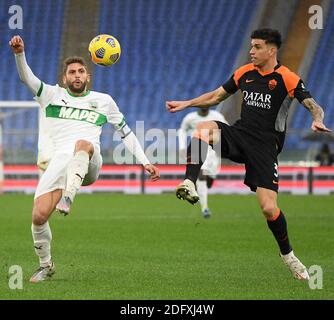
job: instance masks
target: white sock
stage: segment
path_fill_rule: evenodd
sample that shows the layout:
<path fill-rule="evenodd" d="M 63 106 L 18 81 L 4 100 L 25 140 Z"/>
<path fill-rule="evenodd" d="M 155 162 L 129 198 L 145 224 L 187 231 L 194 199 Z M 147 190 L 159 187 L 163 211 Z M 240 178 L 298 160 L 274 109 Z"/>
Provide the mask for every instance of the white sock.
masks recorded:
<path fill-rule="evenodd" d="M 85 176 L 88 172 L 89 160 L 89 155 L 85 150 L 76 152 L 68 166 L 67 171 L 67 181 L 65 190 L 64 195 L 69 197 L 73 203 L 73 201 L 75 196 L 80 187 L 81 186 Z"/>
<path fill-rule="evenodd" d="M 52 234 L 48 222 L 44 223 L 46 224 L 40 225 L 34 225 L 33 223 L 31 227 L 34 244 L 35 251 L 39 258 L 40 264 L 43 267 L 48 266 L 51 260 L 51 246 Z"/>
<path fill-rule="evenodd" d="M 208 189 L 206 180 L 197 180 L 196 184 L 200 202 L 202 211 L 208 208 Z"/>

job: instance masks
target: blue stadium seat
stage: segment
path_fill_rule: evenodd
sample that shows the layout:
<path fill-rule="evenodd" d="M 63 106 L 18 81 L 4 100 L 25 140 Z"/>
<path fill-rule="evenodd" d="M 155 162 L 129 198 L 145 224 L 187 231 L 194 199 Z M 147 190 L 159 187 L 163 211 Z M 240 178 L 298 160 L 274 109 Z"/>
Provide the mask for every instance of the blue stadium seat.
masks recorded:
<path fill-rule="evenodd" d="M 333 38 L 334 28 L 334 3 L 332 3 L 329 11 L 324 30 L 311 67 L 308 79 L 304 79 L 308 88 L 312 95 L 323 108 L 325 112 L 325 123 L 330 128 L 334 128 L 334 113 L 333 108 L 334 94 L 332 88 L 332 84 L 334 81 L 334 42 Z M 312 118 L 308 112 L 301 106 L 299 106 L 294 113 L 290 128 L 296 131 L 301 130 L 308 132 L 312 122 Z M 303 141 L 297 135 L 289 135 L 287 138 L 286 149 L 296 149 L 304 150 L 311 146 L 314 142 Z"/>
<path fill-rule="evenodd" d="M 0 41 L 2 49 L 2 55 L 8 57 L 8 59 L 0 59 L 0 80 L 2 85 L 0 87 L 0 100 L 32 100 L 32 95 L 28 89 L 21 83 L 16 72 L 15 59 L 13 58 L 11 50 L 7 44 L 11 37 L 17 34 L 23 37 L 25 42 L 27 59 L 30 66 L 34 73 L 42 80 L 47 83 L 53 84 L 57 83 L 58 67 L 63 22 L 64 0 L 37 0 L 33 1 L 27 0 L 22 0 L 15 2 L 8 0 L 2 0 L 0 8 Z M 4 131 L 13 130 L 22 130 L 22 138 L 15 136 L 11 138 L 6 134 L 4 144 L 6 150 L 20 147 L 23 151 L 37 148 L 37 135 L 26 134 L 37 129 L 38 114 L 37 110 L 23 110 L 14 116 L 7 118 L 3 125 Z M 13 30 L 9 29 L 8 22 L 10 16 L 8 12 L 9 7 L 14 4 L 21 5 L 23 12 L 23 30 L 17 29 Z M 4 111 L 8 112 L 13 111 L 13 109 L 5 109 Z"/>
<path fill-rule="evenodd" d="M 233 70 L 243 39 L 256 5 L 253 0 L 240 0 L 236 1 L 222 0 L 218 1 L 210 0 L 170 0 L 154 1 L 140 0 L 136 1 L 129 0 L 100 1 L 99 33 L 108 33 L 113 35 L 120 41 L 122 48 L 122 55 L 120 61 L 111 68 L 96 66 L 94 72 L 94 90 L 106 92 L 113 96 L 124 114 L 130 126 L 135 128 L 135 120 L 145 120 L 145 129 L 156 127 L 161 129 L 178 128 L 185 113 L 169 114 L 165 109 L 165 100 L 187 99 L 216 88 L 228 79 Z"/>
<path fill-rule="evenodd" d="M 235 66 L 236 60 L 251 19 L 255 13 L 256 0 L 198 0 L 194 1 L 184 0 L 112 0 L 101 0 L 100 4 L 98 33 L 110 33 L 120 40 L 122 48 L 121 60 L 111 68 L 96 66 L 94 72 L 94 90 L 109 93 L 116 101 L 131 127 L 135 128 L 137 120 L 145 120 L 145 130 L 153 127 L 164 129 L 178 128 L 185 113 L 169 114 L 165 109 L 165 100 L 187 99 L 216 88 L 229 78 Z M 6 44 L 10 35 L 19 34 L 24 38 L 27 49 L 27 59 L 34 73 L 44 81 L 54 85 L 57 81 L 57 77 L 65 1 L 41 0 L 32 1 L 20 0 L 24 15 L 24 30 L 12 30 L 0 33 L 0 42 Z M 0 100 L 32 100 L 32 94 L 21 84 L 15 72 L 15 63 L 9 47 L 4 46 L 2 54 L 10 58 L 0 60 L 0 77 L 2 85 L 0 89 Z M 8 119 L 5 124 L 5 130 L 13 129 L 32 130 L 37 127 L 37 110 L 33 121 L 29 110 L 29 122 L 26 111 Z M 0 9 L 0 30 L 8 30 L 8 9 L 13 1 L 3 0 Z M 102 136 L 102 148 L 107 149 L 112 146 L 109 128 Z M 28 135 L 24 139 L 23 148 L 36 148 L 37 140 Z M 13 141 L 5 140 L 5 148 L 14 147 Z"/>

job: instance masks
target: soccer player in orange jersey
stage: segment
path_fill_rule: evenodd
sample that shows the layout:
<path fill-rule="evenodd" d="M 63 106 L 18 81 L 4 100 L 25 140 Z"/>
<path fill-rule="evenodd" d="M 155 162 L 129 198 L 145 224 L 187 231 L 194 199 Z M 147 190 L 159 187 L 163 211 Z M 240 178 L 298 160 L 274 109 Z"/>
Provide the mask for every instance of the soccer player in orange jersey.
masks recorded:
<path fill-rule="evenodd" d="M 187 151 L 187 165 L 185 179 L 177 188 L 176 193 L 179 198 L 184 199 L 191 203 L 195 203 L 198 199 L 195 185 L 209 145 L 220 148 L 222 157 L 245 164 L 246 174 L 244 183 L 256 194 L 260 207 L 279 246 L 282 259 L 289 268 L 295 278 L 303 280 L 309 280 L 308 270 L 295 255 L 289 242 L 286 219 L 282 211 L 277 204 L 277 196 L 279 179 L 277 157 L 283 147 L 286 129 L 286 121 L 291 100 L 295 98 L 306 107 L 313 117 L 312 130 L 316 132 L 327 132 L 332 131 L 324 125 L 324 114 L 323 110 L 310 95 L 300 77 L 281 64 L 277 58 L 277 53 L 281 45 L 281 35 L 277 30 L 269 29 L 254 30 L 251 36 L 250 64 L 245 65 L 236 70 L 230 79 L 217 89 L 190 100 L 184 101 L 166 101 L 166 107 L 171 112 L 177 112 L 190 107 L 198 107 L 205 108 L 218 104 L 239 90 L 243 93 L 241 118 L 232 126 L 216 121 L 209 121 L 199 123 Z"/>

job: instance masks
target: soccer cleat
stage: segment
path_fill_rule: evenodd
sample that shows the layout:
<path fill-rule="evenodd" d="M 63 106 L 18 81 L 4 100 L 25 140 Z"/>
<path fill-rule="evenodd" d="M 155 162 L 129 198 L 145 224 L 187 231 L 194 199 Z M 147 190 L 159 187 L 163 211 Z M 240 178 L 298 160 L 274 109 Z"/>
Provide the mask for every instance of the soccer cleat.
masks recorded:
<path fill-rule="evenodd" d="M 211 212 L 209 208 L 207 208 L 203 210 L 202 213 L 204 218 L 210 218 L 211 216 Z"/>
<path fill-rule="evenodd" d="M 280 252 L 280 256 L 285 264 L 287 265 L 294 277 L 295 278 L 301 280 L 309 280 L 310 278 L 307 269 L 294 254 L 292 250 L 289 254 L 283 255 Z"/>
<path fill-rule="evenodd" d="M 62 197 L 56 206 L 56 211 L 62 214 L 64 214 L 64 216 L 68 215 L 70 211 L 70 209 L 72 202 L 70 198 L 66 196 L 62 196 Z"/>
<path fill-rule="evenodd" d="M 45 267 L 39 267 L 30 279 L 30 282 L 35 283 L 42 281 L 49 280 L 55 272 L 55 264 L 51 261 L 50 265 Z"/>
<path fill-rule="evenodd" d="M 176 191 L 176 195 L 179 199 L 183 200 L 187 200 L 189 203 L 194 204 L 197 202 L 198 202 L 199 198 L 198 194 L 196 190 L 195 184 L 190 180 L 189 179 L 185 179 L 184 181 L 177 186 Z"/>

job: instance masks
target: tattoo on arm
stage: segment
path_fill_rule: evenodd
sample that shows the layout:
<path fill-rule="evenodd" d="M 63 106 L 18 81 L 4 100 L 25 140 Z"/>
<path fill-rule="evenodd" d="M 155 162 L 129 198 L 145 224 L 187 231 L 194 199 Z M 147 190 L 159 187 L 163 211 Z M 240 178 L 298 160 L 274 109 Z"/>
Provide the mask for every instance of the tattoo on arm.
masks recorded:
<path fill-rule="evenodd" d="M 231 94 L 230 94 L 225 91 L 219 95 L 218 100 L 219 98 L 219 103 L 227 99 Z"/>
<path fill-rule="evenodd" d="M 320 105 L 318 105 L 316 101 L 312 98 L 307 98 L 302 101 L 302 104 L 309 110 L 312 115 L 314 121 L 316 121 L 323 122 L 324 116 L 324 112 Z"/>

